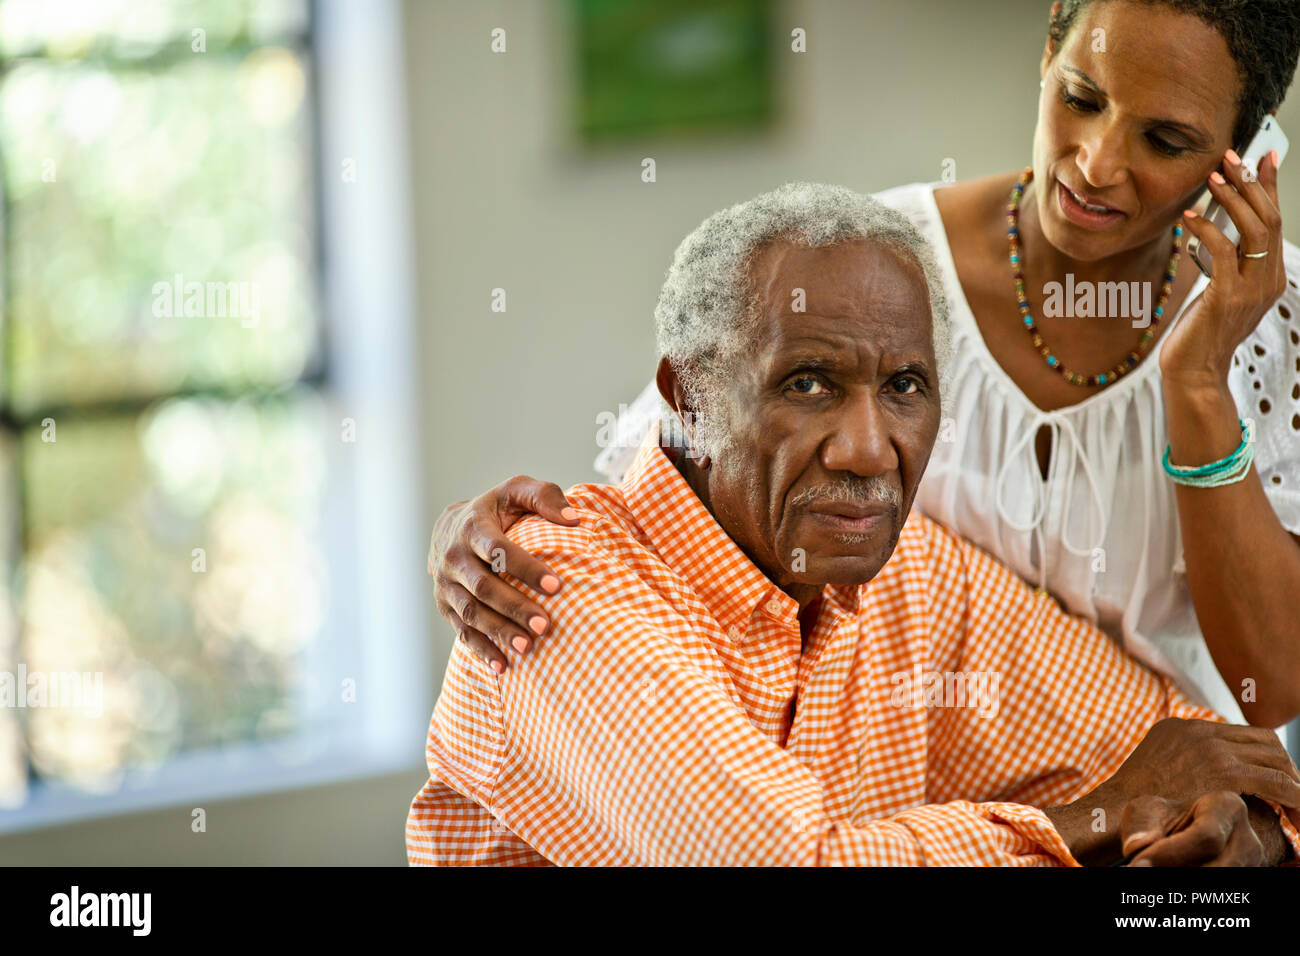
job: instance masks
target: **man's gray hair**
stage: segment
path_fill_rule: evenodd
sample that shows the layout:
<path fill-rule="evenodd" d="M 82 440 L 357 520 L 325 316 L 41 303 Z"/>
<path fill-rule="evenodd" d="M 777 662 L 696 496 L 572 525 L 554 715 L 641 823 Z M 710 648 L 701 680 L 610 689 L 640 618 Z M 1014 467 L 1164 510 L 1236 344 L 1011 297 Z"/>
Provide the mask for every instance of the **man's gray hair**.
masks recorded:
<path fill-rule="evenodd" d="M 931 246 L 906 216 L 875 200 L 841 186 L 794 181 L 709 216 L 677 247 L 655 310 L 659 354 L 669 358 L 695 411 L 697 433 L 691 453 L 717 455 L 727 443 L 718 405 L 728 375 L 743 359 L 757 326 L 759 303 L 748 272 L 754 255 L 765 245 L 783 239 L 817 249 L 852 240 L 874 240 L 917 261 L 924 272 L 931 308 L 936 375 L 947 366 L 952 344 L 947 302 Z M 682 442 L 681 423 L 665 402 L 661 409 L 665 442 Z"/>

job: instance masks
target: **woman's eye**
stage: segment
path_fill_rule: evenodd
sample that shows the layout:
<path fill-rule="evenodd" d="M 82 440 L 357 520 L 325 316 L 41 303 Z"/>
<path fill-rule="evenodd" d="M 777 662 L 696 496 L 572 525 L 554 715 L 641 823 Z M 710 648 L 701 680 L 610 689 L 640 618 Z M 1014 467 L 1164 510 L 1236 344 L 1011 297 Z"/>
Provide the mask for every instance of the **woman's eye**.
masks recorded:
<path fill-rule="evenodd" d="M 1156 136 L 1150 136 L 1149 140 L 1156 149 L 1163 154 L 1169 156 L 1178 156 L 1185 152 L 1187 148 L 1176 145 Z"/>
<path fill-rule="evenodd" d="M 1157 151 L 1166 156 L 1175 157 L 1180 155 L 1187 151 L 1187 147 L 1180 146 L 1155 135 L 1149 135 L 1148 140 Z M 1095 103 L 1075 96 L 1067 91 L 1062 91 L 1062 100 L 1069 107 L 1078 112 L 1095 112 L 1099 109 Z"/>
<path fill-rule="evenodd" d="M 1096 104 L 1089 101 L 1078 98 L 1067 92 L 1063 92 L 1063 100 L 1068 107 L 1084 112 L 1094 112 L 1097 108 Z"/>
<path fill-rule="evenodd" d="M 790 388 L 802 395 L 816 395 L 826 391 L 824 387 L 816 377 L 806 375 L 797 377 L 791 380 L 790 384 Z"/>

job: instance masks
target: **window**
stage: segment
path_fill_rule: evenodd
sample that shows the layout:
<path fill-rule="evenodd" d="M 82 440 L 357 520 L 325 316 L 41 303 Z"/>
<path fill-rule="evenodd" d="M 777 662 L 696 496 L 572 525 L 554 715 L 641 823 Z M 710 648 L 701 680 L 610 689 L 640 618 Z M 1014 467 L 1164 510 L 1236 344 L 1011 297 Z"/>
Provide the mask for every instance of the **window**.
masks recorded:
<path fill-rule="evenodd" d="M 385 442 L 410 445 L 413 391 L 395 356 L 408 356 L 400 216 L 393 218 L 402 168 L 371 193 L 356 168 L 365 149 L 369 176 L 401 162 L 399 109 L 362 111 L 357 88 L 401 82 L 393 67 L 374 63 L 400 45 L 396 4 L 379 3 L 362 12 L 299 0 L 0 0 L 0 170 L 4 187 L 4 322 L 0 334 L 0 512 L 5 519 L 0 669 L 16 698 L 0 708 L 0 807 L 0 829 L 180 798 L 271 787 L 418 761 L 429 693 L 399 674 L 420 673 L 420 602 L 395 566 L 407 534 L 379 543 L 409 521 L 416 455 L 398 450 L 377 467 Z M 388 261 L 339 254 L 342 236 L 373 239 Z M 355 326 L 380 309 L 360 347 Z M 321 48 L 328 49 L 331 76 L 320 78 Z"/>

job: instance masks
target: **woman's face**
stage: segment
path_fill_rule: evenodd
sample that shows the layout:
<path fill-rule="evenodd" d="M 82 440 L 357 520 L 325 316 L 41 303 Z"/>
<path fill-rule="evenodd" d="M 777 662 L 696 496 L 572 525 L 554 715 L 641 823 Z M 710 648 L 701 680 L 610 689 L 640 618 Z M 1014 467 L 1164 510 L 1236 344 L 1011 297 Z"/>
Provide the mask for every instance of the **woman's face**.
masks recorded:
<path fill-rule="evenodd" d="M 1080 261 L 1093 261 L 1138 247 L 1169 231 L 1183 209 L 1191 206 L 1231 143 L 1241 82 L 1224 38 L 1201 20 L 1161 5 L 1109 0 L 1092 4 L 1079 15 L 1059 50 L 1045 52 L 1041 69 L 1044 82 L 1033 149 L 1034 187 L 1032 194 L 1046 239 L 1063 253 Z M 1110 207 L 1110 212 L 1092 212 L 1079 205 L 1066 189 L 1082 195 L 1089 205 Z"/>

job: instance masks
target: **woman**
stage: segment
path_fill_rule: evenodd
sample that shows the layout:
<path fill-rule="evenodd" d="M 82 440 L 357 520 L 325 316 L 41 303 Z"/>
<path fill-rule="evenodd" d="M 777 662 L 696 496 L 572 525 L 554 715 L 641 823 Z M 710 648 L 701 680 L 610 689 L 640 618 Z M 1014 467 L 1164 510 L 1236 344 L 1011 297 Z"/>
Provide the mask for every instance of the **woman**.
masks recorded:
<path fill-rule="evenodd" d="M 921 510 L 981 546 L 1076 613 L 1093 620 L 1142 662 L 1175 678 L 1194 697 L 1233 720 L 1275 727 L 1300 714 L 1300 536 L 1300 291 L 1300 249 L 1283 241 L 1277 199 L 1277 157 L 1264 157 L 1255 176 L 1238 158 L 1267 113 L 1275 111 L 1292 79 L 1300 46 L 1300 13 L 1289 0 L 1068 0 L 1051 8 L 1031 169 L 958 185 L 912 184 L 875 197 L 909 215 L 935 247 L 952 305 L 955 353 L 943 376 L 955 417 L 944 425 L 917 498 Z M 548 623 L 541 608 L 494 574 L 487 561 L 504 553 L 504 570 L 535 589 L 554 593 L 563 583 L 503 536 L 510 523 L 530 511 L 564 524 L 564 499 L 556 486 L 516 477 L 471 502 L 450 506 L 435 526 L 429 558 L 439 608 L 474 651 L 500 671 L 508 664 L 500 648 L 527 649 Z M 1078 318 L 1048 310 L 1054 288 L 1086 289 L 1113 282 L 1152 284 L 1151 326 L 1121 318 Z M 1241 236 L 1238 246 L 1189 208 L 1206 188 L 1228 211 Z M 1213 257 L 1213 280 L 1180 258 L 1182 234 L 1198 238 Z M 652 383 L 628 415 L 647 422 L 658 406 Z M 627 457 L 607 454 L 599 463 L 616 479 Z"/>

